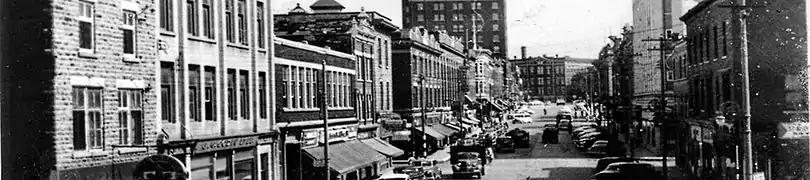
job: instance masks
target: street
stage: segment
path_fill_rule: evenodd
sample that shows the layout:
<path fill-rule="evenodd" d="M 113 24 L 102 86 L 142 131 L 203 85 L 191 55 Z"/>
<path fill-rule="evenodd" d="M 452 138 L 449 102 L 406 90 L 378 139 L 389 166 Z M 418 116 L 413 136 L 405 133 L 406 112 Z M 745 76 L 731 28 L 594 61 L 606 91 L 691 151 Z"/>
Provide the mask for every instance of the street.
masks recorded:
<path fill-rule="evenodd" d="M 598 159 L 586 157 L 583 153 L 579 152 L 571 141 L 568 132 L 560 132 L 560 144 L 544 144 L 540 143 L 541 133 L 545 124 L 553 124 L 554 116 L 559 107 L 555 106 L 535 106 L 528 108 L 536 112 L 531 116 L 536 122 L 529 124 L 510 124 L 510 129 L 515 128 L 520 128 L 528 131 L 531 135 L 530 141 L 533 147 L 517 149 L 515 153 L 496 153 L 495 160 L 490 164 L 486 166 L 486 174 L 482 179 L 500 180 L 525 179 L 541 180 L 572 179 L 588 179 L 591 174 L 592 167 L 595 167 Z M 452 171 L 451 166 L 448 161 L 439 166 L 447 179 L 458 179 L 451 175 Z M 548 115 L 543 116 L 542 109 L 547 108 Z"/>

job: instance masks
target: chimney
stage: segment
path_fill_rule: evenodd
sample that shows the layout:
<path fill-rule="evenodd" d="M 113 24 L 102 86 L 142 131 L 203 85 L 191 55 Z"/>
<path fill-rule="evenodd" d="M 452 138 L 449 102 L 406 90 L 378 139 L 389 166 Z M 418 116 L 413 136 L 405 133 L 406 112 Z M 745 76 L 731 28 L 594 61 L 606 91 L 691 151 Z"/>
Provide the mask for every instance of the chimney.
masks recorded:
<path fill-rule="evenodd" d="M 558 54 L 555 54 L 555 58 L 559 58 Z"/>
<path fill-rule="evenodd" d="M 527 58 L 526 54 L 527 55 L 526 53 L 527 47 L 525 46 L 521 46 L 521 59 L 525 59 Z"/>

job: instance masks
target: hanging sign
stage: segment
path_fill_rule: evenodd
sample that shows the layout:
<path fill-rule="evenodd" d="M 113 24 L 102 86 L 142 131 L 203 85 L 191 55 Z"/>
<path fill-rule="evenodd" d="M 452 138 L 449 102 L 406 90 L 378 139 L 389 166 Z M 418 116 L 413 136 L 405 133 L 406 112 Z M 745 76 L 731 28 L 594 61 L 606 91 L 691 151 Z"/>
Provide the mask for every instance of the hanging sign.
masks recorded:
<path fill-rule="evenodd" d="M 806 140 L 810 134 L 810 123 L 802 122 L 783 122 L 778 124 L 778 138 L 781 139 L 800 139 L 805 138 Z"/>

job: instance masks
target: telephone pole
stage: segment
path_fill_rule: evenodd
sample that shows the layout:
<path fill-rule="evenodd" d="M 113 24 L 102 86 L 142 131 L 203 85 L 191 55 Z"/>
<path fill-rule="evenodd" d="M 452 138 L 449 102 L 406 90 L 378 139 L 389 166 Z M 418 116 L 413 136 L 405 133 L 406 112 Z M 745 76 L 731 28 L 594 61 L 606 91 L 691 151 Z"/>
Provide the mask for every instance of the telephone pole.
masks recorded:
<path fill-rule="evenodd" d="M 668 42 L 676 41 L 679 40 L 671 36 L 671 34 L 665 34 L 657 39 L 645 39 L 641 41 L 659 41 L 659 48 L 647 49 L 653 51 L 659 51 L 660 53 L 659 70 L 660 68 L 660 85 L 661 87 L 659 109 L 659 117 L 661 121 L 661 125 L 662 151 L 662 169 L 665 179 L 665 180 L 669 179 L 668 175 L 667 160 L 668 151 L 667 146 L 668 142 L 667 135 L 667 129 L 668 129 L 666 121 L 666 106 L 667 102 L 666 97 L 666 67 L 665 60 L 666 52 L 673 50 L 673 49 Z"/>
<path fill-rule="evenodd" d="M 326 65 L 326 61 L 322 59 L 322 69 L 321 73 L 322 85 L 320 94 L 321 96 L 321 115 L 324 123 L 323 127 L 324 149 L 323 148 L 324 154 L 324 162 L 325 176 L 327 179 L 331 179 L 330 173 L 329 162 L 329 141 L 328 126 L 329 128 L 328 121 L 328 101 L 326 100 L 327 96 L 327 88 Z"/>

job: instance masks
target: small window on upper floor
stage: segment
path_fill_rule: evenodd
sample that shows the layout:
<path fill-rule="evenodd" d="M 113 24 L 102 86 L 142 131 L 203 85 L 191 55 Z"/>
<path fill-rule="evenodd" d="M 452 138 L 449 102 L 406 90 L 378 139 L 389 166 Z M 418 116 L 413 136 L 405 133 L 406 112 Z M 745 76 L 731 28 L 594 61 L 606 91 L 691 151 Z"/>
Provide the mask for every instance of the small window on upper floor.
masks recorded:
<path fill-rule="evenodd" d="M 417 6 L 417 10 L 421 10 L 419 11 L 424 10 L 423 4 L 421 3 L 417 3 L 416 6 Z"/>

